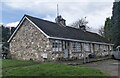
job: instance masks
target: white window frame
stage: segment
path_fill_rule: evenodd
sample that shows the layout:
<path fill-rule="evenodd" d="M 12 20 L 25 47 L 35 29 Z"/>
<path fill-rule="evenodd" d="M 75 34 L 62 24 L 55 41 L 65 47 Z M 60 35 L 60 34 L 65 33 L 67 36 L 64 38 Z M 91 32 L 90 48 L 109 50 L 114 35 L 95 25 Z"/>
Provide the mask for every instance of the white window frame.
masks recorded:
<path fill-rule="evenodd" d="M 90 51 L 90 44 L 89 43 L 85 43 L 84 46 L 85 51 Z"/>
<path fill-rule="evenodd" d="M 58 52 L 62 51 L 62 41 L 60 40 L 52 40 L 52 51 L 54 52 Z"/>
<path fill-rule="evenodd" d="M 72 52 L 81 52 L 81 44 L 77 42 L 72 42 Z"/>

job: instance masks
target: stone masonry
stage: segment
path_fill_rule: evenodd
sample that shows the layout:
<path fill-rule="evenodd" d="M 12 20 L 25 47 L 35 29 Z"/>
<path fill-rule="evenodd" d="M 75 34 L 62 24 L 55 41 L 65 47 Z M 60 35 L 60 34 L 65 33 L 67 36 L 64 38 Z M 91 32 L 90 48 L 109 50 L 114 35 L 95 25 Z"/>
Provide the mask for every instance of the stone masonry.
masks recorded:
<path fill-rule="evenodd" d="M 53 51 L 52 46 L 53 48 L 52 40 L 54 39 L 50 39 L 46 37 L 43 33 L 28 20 L 25 18 L 20 27 L 17 31 L 17 32 L 11 40 L 10 43 L 10 56 L 15 59 L 22 60 L 30 60 L 39 61 L 52 60 L 56 60 L 60 58 L 64 58 L 65 52 L 64 54 L 64 50 L 63 50 L 60 52 L 51 52 Z M 88 55 L 85 55 L 85 46 L 83 46 L 87 43 L 82 42 L 81 45 L 81 52 L 72 52 L 72 43 L 74 43 L 70 41 L 66 41 L 65 42 L 70 44 L 67 47 L 69 54 L 68 52 L 69 57 L 67 58 L 74 58 L 81 59 L 85 57 L 86 56 Z M 105 48 L 106 48 L 107 52 L 107 54 L 109 50 L 108 49 L 107 50 L 108 46 L 107 44 L 106 47 L 105 46 L 106 45 L 102 45 L 96 44 L 96 46 L 93 46 L 91 42 L 91 45 L 89 42 L 90 52 L 91 53 L 95 52 L 97 56 L 103 56 L 105 52 L 102 51 L 104 47 Z M 65 47 L 65 44 L 64 45 Z"/>
<path fill-rule="evenodd" d="M 21 26 L 13 38 L 10 43 L 10 53 L 11 57 L 16 59 L 23 60 L 29 60 L 44 61 L 45 59 L 49 59 L 50 61 L 51 57 L 51 47 L 52 47 L 49 42 L 49 39 L 44 36 L 34 25 L 33 27 L 33 24 L 26 19 L 25 19 Z"/>

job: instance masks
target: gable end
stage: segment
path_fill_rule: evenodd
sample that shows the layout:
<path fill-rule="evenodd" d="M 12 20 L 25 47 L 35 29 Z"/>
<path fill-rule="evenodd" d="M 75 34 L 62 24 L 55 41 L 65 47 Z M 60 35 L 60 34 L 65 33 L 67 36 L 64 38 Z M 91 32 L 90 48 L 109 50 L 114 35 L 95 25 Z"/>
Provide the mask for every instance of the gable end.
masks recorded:
<path fill-rule="evenodd" d="M 45 33 L 43 32 L 45 31 L 43 31 L 36 25 L 28 18 L 24 15 L 24 17 L 23 17 L 18 25 L 13 33 L 10 37 L 8 41 L 7 42 L 9 43 L 15 35 L 19 29 L 22 25 L 25 20 L 27 20 L 31 23 L 41 32 L 48 38 L 50 37 Z"/>

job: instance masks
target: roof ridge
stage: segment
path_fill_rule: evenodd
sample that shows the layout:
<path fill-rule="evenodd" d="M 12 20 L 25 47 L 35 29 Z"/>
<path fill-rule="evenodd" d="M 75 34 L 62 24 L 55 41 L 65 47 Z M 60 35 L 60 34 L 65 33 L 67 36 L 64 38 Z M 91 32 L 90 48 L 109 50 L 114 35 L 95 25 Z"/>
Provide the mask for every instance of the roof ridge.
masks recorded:
<path fill-rule="evenodd" d="M 65 26 L 71 28 L 78 30 L 82 30 L 80 28 L 76 28 L 71 26 Z"/>
<path fill-rule="evenodd" d="M 59 24 L 56 23 L 48 20 L 43 19 L 36 17 L 25 14 L 24 16 L 28 17 L 29 18 L 30 17 L 40 20 L 47 22 L 48 22 L 59 25 Z M 78 30 L 82 30 L 81 29 L 70 26 L 66 25 L 66 27 Z M 92 33 L 94 32 L 89 32 Z M 87 32 L 88 32 L 88 31 L 87 30 Z"/>
<path fill-rule="evenodd" d="M 106 40 L 102 37 L 96 33 L 91 32 L 87 31 L 85 32 L 78 28 L 76 28 L 69 26 L 64 27 L 60 26 L 56 26 L 60 24 L 57 24 L 57 23 L 46 20 L 45 20 L 35 17 L 25 14 L 23 18 L 21 20 L 17 27 L 17 28 L 8 41 L 9 43 L 10 41 L 18 30 L 22 23 L 26 18 L 30 20 L 32 22 L 34 22 L 32 23 L 36 25 L 35 26 L 39 28 L 40 30 L 41 28 L 41 31 L 49 36 L 55 38 L 53 37 L 58 38 L 63 38 L 67 39 L 82 40 L 87 41 L 98 42 L 103 43 L 107 44 L 105 43 L 111 43 L 107 40 Z M 90 34 L 87 34 L 88 33 Z"/>
<path fill-rule="evenodd" d="M 28 17 L 29 19 L 29 17 L 40 20 L 47 22 L 54 23 L 52 24 L 57 24 L 57 23 L 47 20 L 43 19 L 33 16 L 32 16 L 25 14 L 24 16 Z"/>

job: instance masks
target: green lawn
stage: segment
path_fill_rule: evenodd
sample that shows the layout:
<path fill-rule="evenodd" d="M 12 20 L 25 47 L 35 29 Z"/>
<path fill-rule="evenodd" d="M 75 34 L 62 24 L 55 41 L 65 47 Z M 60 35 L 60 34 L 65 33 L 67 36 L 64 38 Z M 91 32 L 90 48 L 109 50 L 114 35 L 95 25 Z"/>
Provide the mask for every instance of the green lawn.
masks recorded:
<path fill-rule="evenodd" d="M 30 61 L 26 61 L 14 60 L 10 60 L 6 59 L 8 60 L 3 60 L 2 63 L 2 68 L 7 68 L 11 67 L 15 68 L 13 67 L 18 67 L 23 66 L 36 64 L 34 62 Z"/>
<path fill-rule="evenodd" d="M 3 60 L 2 63 L 3 70 L 2 72 L 3 76 L 106 76 L 106 74 L 97 69 L 83 67 L 77 66 L 71 66 L 60 64 L 49 64 L 51 63 L 47 64 L 48 63 L 44 64 L 40 64 L 30 61 L 26 61 L 10 60 Z"/>
<path fill-rule="evenodd" d="M 0 58 L 0 78 L 1 78 L 2 74 L 2 69 L 1 71 L 2 67 L 2 60 Z"/>

